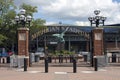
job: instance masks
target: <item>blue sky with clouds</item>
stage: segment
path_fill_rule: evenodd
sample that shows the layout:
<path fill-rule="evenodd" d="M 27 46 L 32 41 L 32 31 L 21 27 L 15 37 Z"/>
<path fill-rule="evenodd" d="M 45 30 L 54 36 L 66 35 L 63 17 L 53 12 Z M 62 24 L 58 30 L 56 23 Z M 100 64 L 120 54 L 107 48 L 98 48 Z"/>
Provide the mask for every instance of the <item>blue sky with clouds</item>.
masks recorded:
<path fill-rule="evenodd" d="M 38 13 L 36 13 L 34 14 L 34 18 L 40 18 L 45 19 L 47 23 L 45 24 L 54 24 L 59 23 L 60 20 L 63 24 L 68 24 L 86 26 L 90 25 L 89 20 L 88 22 L 88 17 L 90 16 L 94 16 L 94 15 L 93 11 L 97 9 L 99 9 L 101 12 L 100 16 L 106 16 L 107 18 L 106 22 L 104 23 L 107 24 L 113 24 L 120 23 L 120 0 L 15 0 L 15 4 L 18 6 L 23 3 L 29 4 L 35 6 L 39 7 L 38 8 Z"/>

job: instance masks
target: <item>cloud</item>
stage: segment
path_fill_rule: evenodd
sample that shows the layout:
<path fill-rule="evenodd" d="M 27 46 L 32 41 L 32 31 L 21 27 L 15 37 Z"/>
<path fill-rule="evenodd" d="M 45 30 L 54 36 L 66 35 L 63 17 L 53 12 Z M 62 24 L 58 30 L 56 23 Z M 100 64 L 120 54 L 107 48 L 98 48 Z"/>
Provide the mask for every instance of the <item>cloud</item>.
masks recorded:
<path fill-rule="evenodd" d="M 89 22 L 83 21 L 76 21 L 75 24 L 79 26 L 79 25 L 82 26 L 89 26 L 91 24 Z"/>
<path fill-rule="evenodd" d="M 120 19 L 120 3 L 114 1 L 114 2 L 111 0 L 29 0 L 30 1 L 26 0 L 21 0 L 19 1 L 22 1 L 27 2 L 30 4 L 35 5 L 37 5 L 39 10 L 39 14 L 42 14 L 46 19 L 48 19 L 46 18 L 51 19 L 66 21 L 70 22 L 73 21 L 73 23 L 81 25 L 87 25 L 89 23 L 88 18 L 90 16 L 94 16 L 94 15 L 93 11 L 97 9 L 101 10 L 101 14 L 99 15 L 104 16 L 108 17 L 107 18 L 106 24 L 115 23 L 119 23 Z M 20 0 L 17 0 L 18 3 L 18 1 Z"/>
<path fill-rule="evenodd" d="M 57 24 L 56 22 L 46 22 L 45 26 L 46 25 L 50 25 Z"/>

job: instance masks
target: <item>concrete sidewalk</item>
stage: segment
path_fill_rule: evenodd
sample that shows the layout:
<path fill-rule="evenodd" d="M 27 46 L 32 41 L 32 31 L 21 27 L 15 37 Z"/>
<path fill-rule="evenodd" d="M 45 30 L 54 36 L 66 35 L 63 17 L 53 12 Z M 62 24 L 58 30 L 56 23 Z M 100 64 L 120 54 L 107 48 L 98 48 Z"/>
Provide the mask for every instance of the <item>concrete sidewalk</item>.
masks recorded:
<path fill-rule="evenodd" d="M 90 67 L 77 67 L 77 73 L 73 73 L 73 68 L 71 67 L 49 67 L 49 71 L 48 73 L 44 73 L 44 67 L 30 67 L 29 66 L 28 71 L 24 72 L 22 68 L 21 69 L 19 68 L 0 67 L 0 80 L 120 80 L 120 67 L 111 67 L 99 68 L 99 71 L 94 71 L 94 69 Z"/>

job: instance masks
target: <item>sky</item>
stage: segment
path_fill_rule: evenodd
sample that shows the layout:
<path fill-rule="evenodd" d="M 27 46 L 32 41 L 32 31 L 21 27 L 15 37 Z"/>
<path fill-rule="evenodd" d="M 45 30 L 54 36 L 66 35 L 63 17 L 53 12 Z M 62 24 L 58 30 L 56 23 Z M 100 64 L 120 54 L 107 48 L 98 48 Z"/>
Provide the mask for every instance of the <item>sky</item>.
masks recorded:
<path fill-rule="evenodd" d="M 105 22 L 106 25 L 111 24 L 119 24 L 120 22 L 120 0 L 15 0 L 15 4 L 18 6 L 23 3 L 29 4 L 35 6 L 39 7 L 38 8 L 38 12 L 34 14 L 34 18 L 37 19 L 37 18 L 41 18 L 46 20 L 46 25 L 57 24 L 60 22 L 62 22 L 62 24 L 76 25 L 81 26 L 90 26 L 90 21 L 89 23 L 88 17 L 95 16 L 94 14 L 94 10 L 99 10 L 101 11 L 99 15 L 102 16 L 107 17 L 107 20 Z"/>

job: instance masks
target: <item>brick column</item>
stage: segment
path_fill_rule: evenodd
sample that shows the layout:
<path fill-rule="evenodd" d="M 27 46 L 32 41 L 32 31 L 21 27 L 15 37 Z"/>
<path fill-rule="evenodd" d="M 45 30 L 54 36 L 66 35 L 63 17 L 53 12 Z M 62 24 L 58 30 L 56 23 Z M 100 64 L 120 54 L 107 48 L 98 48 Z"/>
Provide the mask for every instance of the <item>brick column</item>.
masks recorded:
<path fill-rule="evenodd" d="M 18 57 L 21 58 L 29 58 L 29 53 L 28 49 L 30 48 L 28 46 L 29 42 L 28 44 L 29 40 L 29 29 L 27 28 L 18 28 Z M 29 63 L 29 59 L 28 62 L 26 63 Z"/>
<path fill-rule="evenodd" d="M 93 56 L 99 56 L 103 55 L 104 51 L 103 40 L 103 28 L 98 28 L 100 27 L 93 29 L 92 33 L 93 35 Z"/>

